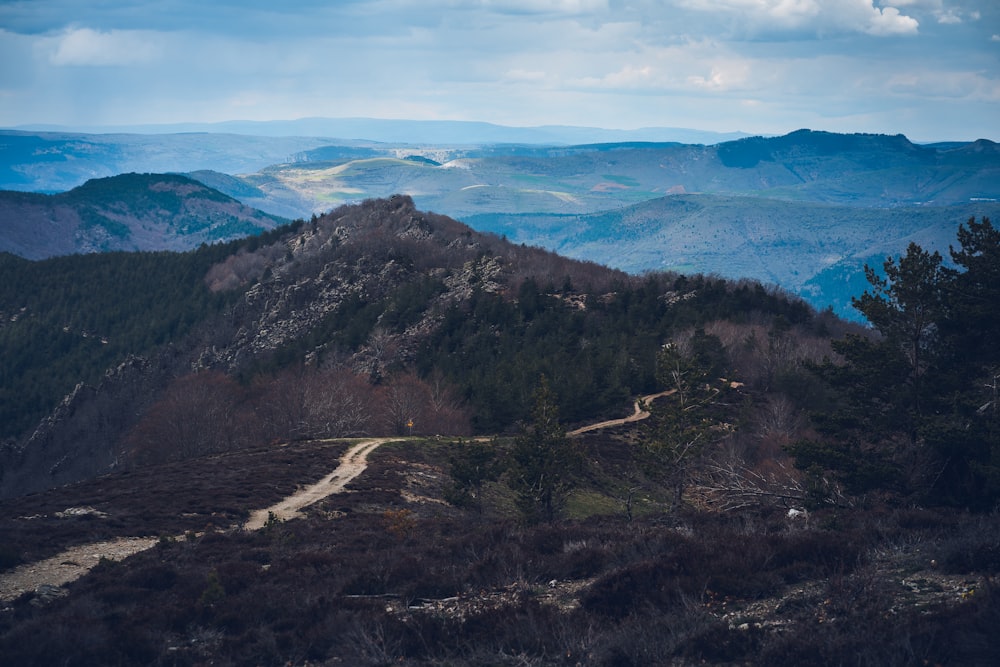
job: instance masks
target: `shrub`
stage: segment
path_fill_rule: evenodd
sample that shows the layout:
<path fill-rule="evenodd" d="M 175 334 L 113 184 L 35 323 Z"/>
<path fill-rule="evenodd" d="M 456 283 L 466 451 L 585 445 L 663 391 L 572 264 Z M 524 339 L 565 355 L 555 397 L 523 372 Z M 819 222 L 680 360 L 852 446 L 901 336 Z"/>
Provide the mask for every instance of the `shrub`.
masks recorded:
<path fill-rule="evenodd" d="M 20 551 L 12 545 L 4 544 L 0 544 L 0 571 L 1 571 L 15 567 L 21 563 L 22 559 Z"/>

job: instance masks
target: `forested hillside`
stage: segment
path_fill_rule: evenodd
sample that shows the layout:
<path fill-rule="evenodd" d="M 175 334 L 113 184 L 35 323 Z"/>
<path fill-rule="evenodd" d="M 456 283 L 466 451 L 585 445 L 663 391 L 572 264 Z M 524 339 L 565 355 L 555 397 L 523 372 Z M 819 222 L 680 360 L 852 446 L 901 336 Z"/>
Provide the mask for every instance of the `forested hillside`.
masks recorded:
<path fill-rule="evenodd" d="M 68 256 L 33 262 L 3 252 L 0 259 L 0 439 L 9 441 L 33 426 L 79 383 L 95 385 L 104 373 L 130 355 L 140 355 L 171 342 L 180 341 L 196 326 L 234 300 L 235 292 L 212 292 L 203 280 L 210 267 L 235 252 L 266 243 L 275 236 L 262 235 L 243 241 L 205 247 L 186 253 L 160 252 L 118 252 Z"/>
<path fill-rule="evenodd" d="M 407 197 L 341 208 L 323 217 L 240 244 L 210 247 L 182 255 L 103 255 L 29 263 L 9 257 L 8 321 L 3 331 L 12 366 L 5 371 L 9 422 L 5 493 L 67 481 L 131 461 L 163 459 L 287 438 L 400 432 L 400 424 L 412 421 L 414 433 L 504 431 L 528 416 L 532 391 L 540 375 L 547 375 L 566 406 L 566 417 L 575 421 L 628 412 L 632 397 L 653 387 L 653 362 L 660 345 L 670 336 L 721 321 L 738 321 L 747 333 L 779 316 L 786 324 L 808 329 L 834 322 L 818 319 L 803 303 L 753 284 L 667 274 L 640 278 L 479 234 L 448 218 L 417 212 Z M 329 383 L 352 387 L 369 412 L 339 421 L 335 406 L 315 404 Z M 227 432 L 222 440 L 180 434 L 163 434 L 164 424 L 205 424 Z M 269 415 L 271 403 L 288 398 L 283 383 L 298 386 L 299 417 Z M 80 382 L 86 382 L 36 430 L 37 420 Z M 182 410 L 213 410 L 228 417 L 203 419 Z M 200 393 L 212 396 L 201 403 L 180 400 Z M 56 285 L 73 284 L 71 291 L 55 294 Z M 101 372 L 127 360 L 112 373 Z"/>

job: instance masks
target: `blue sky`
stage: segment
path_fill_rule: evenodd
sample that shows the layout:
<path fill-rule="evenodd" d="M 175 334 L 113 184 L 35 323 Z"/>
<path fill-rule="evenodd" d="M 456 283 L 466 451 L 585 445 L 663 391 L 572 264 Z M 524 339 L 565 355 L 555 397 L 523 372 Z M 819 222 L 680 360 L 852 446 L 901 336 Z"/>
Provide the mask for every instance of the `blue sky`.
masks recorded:
<path fill-rule="evenodd" d="M 1000 139 L 1000 3 L 996 0 L 501 0 L 240 1 L 0 0 L 0 128 L 36 123 L 78 126 L 339 117 L 475 120 L 515 126 L 556 124 L 628 129 L 659 126 L 774 134 L 805 128 L 843 132 L 903 133 L 915 141 Z"/>

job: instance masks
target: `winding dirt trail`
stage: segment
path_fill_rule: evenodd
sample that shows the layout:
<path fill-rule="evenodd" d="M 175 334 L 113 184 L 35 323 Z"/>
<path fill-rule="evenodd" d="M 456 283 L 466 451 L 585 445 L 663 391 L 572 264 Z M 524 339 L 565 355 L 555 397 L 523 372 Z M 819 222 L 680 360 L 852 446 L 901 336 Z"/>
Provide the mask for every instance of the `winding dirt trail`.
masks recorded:
<path fill-rule="evenodd" d="M 108 541 L 76 546 L 48 559 L 23 565 L 0 575 L 0 602 L 13 600 L 25 592 L 34 591 L 45 585 L 57 587 L 81 577 L 100 562 L 101 558 L 120 560 L 152 547 L 159 541 L 156 537 L 127 537 Z M 254 511 L 243 527 L 248 530 L 261 529 L 272 514 L 276 519 L 286 520 L 299 516 L 302 509 L 330 495 L 342 492 L 347 485 L 366 469 L 368 454 L 383 443 L 401 438 L 371 438 L 358 441 L 346 451 L 336 469 L 318 482 L 301 490 L 270 507 Z"/>
<path fill-rule="evenodd" d="M 27 591 L 38 591 L 39 587 L 47 585 L 57 587 L 83 576 L 103 558 L 119 560 L 154 546 L 159 539 L 151 537 L 127 537 L 109 541 L 77 546 L 49 559 L 23 565 L 0 575 L 0 602 L 13 600 Z M 367 457 L 371 452 L 384 443 L 402 438 L 365 438 L 352 445 L 341 458 L 339 466 L 318 482 L 299 491 L 270 507 L 254 511 L 243 527 L 247 530 L 257 530 L 263 527 L 271 516 L 280 520 L 288 520 L 301 516 L 302 509 L 326 497 L 342 492 L 350 482 L 363 473 L 367 466 Z M 672 394 L 674 389 L 642 397 L 634 402 L 634 413 L 627 417 L 591 424 L 568 432 L 567 436 L 576 436 L 588 432 L 635 422 L 650 417 L 649 412 L 642 409 L 642 404 L 648 404 L 655 399 Z"/>
<path fill-rule="evenodd" d="M 48 559 L 20 566 L 10 571 L 0 574 L 0 602 L 13 600 L 26 592 L 38 590 L 40 586 L 46 585 L 57 587 L 77 579 L 85 574 L 99 563 L 101 559 L 120 560 L 139 552 L 150 548 L 158 542 L 157 538 L 147 537 L 129 537 L 107 541 L 76 546 Z"/>
<path fill-rule="evenodd" d="M 326 497 L 343 491 L 347 484 L 364 472 L 367 466 L 367 457 L 370 452 L 386 442 L 401 438 L 375 438 L 362 441 L 355 444 L 345 452 L 338 467 L 328 475 L 318 482 L 301 490 L 270 507 L 254 511 L 245 525 L 246 530 L 257 530 L 263 527 L 271 515 L 280 520 L 287 520 L 300 516 L 302 509 Z"/>
<path fill-rule="evenodd" d="M 576 436 L 587 432 L 617 426 L 642 420 L 649 417 L 650 413 L 642 409 L 642 405 L 651 403 L 655 399 L 676 393 L 676 389 L 669 390 L 645 396 L 640 398 L 635 401 L 633 414 L 626 417 L 592 424 L 567 432 L 566 436 Z"/>

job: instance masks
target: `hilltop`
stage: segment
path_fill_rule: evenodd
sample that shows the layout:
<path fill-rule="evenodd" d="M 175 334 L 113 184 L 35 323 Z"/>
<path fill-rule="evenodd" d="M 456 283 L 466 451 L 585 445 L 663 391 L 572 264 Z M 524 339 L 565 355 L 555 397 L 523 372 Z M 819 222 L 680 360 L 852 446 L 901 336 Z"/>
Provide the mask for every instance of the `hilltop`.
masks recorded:
<path fill-rule="evenodd" d="M 286 221 L 281 218 L 254 210 L 234 199 L 185 176 L 164 174 L 131 174 L 91 180 L 67 192 L 51 195 L 0 190 L 0 218 L 3 222 L 3 232 L 0 236 L 0 252 L 9 252 L 31 260 L 66 254 L 123 250 L 186 250 L 199 245 L 241 238 L 270 229 Z"/>

